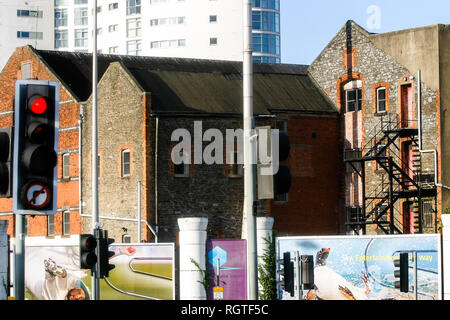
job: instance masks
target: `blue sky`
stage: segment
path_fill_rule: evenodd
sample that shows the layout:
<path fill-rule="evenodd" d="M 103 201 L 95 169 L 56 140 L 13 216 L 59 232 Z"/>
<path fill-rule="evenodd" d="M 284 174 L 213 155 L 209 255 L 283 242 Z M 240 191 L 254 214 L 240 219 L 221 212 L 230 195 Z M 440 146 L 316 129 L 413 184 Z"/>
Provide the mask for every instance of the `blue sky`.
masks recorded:
<path fill-rule="evenodd" d="M 281 57 L 282 63 L 304 64 L 311 64 L 317 56 L 338 31 L 349 20 L 353 20 L 369 32 L 380 33 L 441 23 L 442 24 L 450 24 L 450 0 L 444 0 L 281 0 Z"/>

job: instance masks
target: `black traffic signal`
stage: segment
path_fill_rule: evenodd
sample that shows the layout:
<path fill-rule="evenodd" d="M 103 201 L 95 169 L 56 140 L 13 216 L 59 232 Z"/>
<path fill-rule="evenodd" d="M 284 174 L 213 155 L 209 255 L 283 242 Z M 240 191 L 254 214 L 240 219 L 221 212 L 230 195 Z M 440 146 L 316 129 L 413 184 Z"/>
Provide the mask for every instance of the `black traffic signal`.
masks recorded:
<path fill-rule="evenodd" d="M 277 262 L 279 266 L 277 272 L 277 274 L 283 277 L 283 279 L 278 282 L 282 287 L 284 291 L 289 292 L 292 297 L 294 296 L 294 263 L 295 262 L 291 261 L 290 255 L 290 252 L 284 252 L 283 255 L 283 259 L 278 260 Z M 282 265 L 283 269 L 280 268 Z"/>
<path fill-rule="evenodd" d="M 97 241 L 94 235 L 90 234 L 80 234 L 80 244 L 79 248 L 80 252 L 80 269 L 92 269 L 96 265 L 97 261 L 96 246 L 97 248 Z"/>
<path fill-rule="evenodd" d="M 314 284 L 314 257 L 311 255 L 302 255 L 300 265 L 301 263 L 301 284 L 303 285 L 303 289 L 307 289 L 308 290 L 313 288 Z"/>
<path fill-rule="evenodd" d="M 101 278 L 109 277 L 109 271 L 115 268 L 115 265 L 109 263 L 109 259 L 114 255 L 114 251 L 109 251 L 109 244 L 114 243 L 114 239 L 108 238 L 108 234 L 107 230 L 99 230 L 98 249 L 99 262 L 98 271 L 98 277 Z"/>
<path fill-rule="evenodd" d="M 59 118 L 59 86 L 57 82 L 33 80 L 17 80 L 15 88 L 15 116 L 13 176 L 13 212 L 20 214 L 54 214 L 56 211 L 57 171 L 56 167 L 57 161 Z"/>
<path fill-rule="evenodd" d="M 0 197 L 11 197 L 12 183 L 12 150 L 13 140 L 12 136 L 13 132 L 12 127 L 5 127 L 0 129 Z"/>
<path fill-rule="evenodd" d="M 274 176 L 274 194 L 277 195 L 288 193 L 290 189 L 291 185 L 291 175 L 289 167 L 286 165 L 280 164 L 277 172 Z M 279 157 L 279 162 L 287 160 L 290 150 L 290 142 L 287 133 L 280 131 L 278 135 L 279 137 L 278 151 Z"/>
<path fill-rule="evenodd" d="M 401 292 L 405 292 L 405 293 L 409 292 L 409 265 L 408 267 L 409 262 L 409 258 L 408 253 L 400 253 L 399 255 L 399 259 L 395 259 L 394 262 L 394 266 L 400 269 L 395 269 L 394 273 L 394 277 L 400 279 L 394 283 L 396 289 L 400 289 Z"/>

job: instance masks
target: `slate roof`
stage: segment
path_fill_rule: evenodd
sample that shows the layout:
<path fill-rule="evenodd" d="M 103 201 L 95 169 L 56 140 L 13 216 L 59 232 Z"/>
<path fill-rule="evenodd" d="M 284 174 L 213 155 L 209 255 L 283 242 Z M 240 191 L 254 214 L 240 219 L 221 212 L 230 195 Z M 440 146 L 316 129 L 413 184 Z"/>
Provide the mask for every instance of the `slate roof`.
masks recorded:
<path fill-rule="evenodd" d="M 99 81 L 111 62 L 120 62 L 133 76 L 144 90 L 152 94 L 152 108 L 153 112 L 170 113 L 200 113 L 223 114 L 242 114 L 242 62 L 195 59 L 113 55 L 98 54 L 98 63 Z M 284 112 L 288 111 L 306 113 L 338 113 L 332 103 L 314 83 L 307 73 L 308 66 L 284 64 L 261 64 L 255 63 L 253 80 L 254 114 L 267 114 L 273 112 Z M 91 96 L 92 82 L 92 54 L 86 53 L 39 50 L 33 49 L 36 53 L 58 76 L 61 80 L 73 93 L 79 101 L 85 101 Z"/>

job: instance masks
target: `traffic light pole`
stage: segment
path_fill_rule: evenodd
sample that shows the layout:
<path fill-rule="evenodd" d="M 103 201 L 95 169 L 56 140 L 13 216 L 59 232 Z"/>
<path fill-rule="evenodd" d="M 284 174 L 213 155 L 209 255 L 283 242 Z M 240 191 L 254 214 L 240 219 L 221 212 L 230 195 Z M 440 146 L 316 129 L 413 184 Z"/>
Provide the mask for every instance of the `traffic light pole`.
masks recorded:
<path fill-rule="evenodd" d="M 25 300 L 24 290 L 25 286 L 24 280 L 25 268 L 25 216 L 21 214 L 15 214 L 15 258 L 14 287 L 14 295 L 17 300 Z"/>
<path fill-rule="evenodd" d="M 248 300 L 258 300 L 258 278 L 257 259 L 256 236 L 256 213 L 254 209 L 254 205 L 256 197 L 255 164 L 256 162 L 254 158 L 255 154 L 256 139 L 253 136 L 254 129 L 253 106 L 253 82 L 252 78 L 253 74 L 252 47 L 252 7 L 251 0 L 244 0 L 243 5 L 244 16 L 243 25 L 244 48 L 243 57 L 243 119 L 244 135 L 243 139 L 244 149 L 244 211 L 246 216 L 247 238 L 247 258 Z"/>
<path fill-rule="evenodd" d="M 97 239 L 99 218 L 98 205 L 98 136 L 97 117 L 98 113 L 97 108 L 97 86 L 98 78 L 97 43 L 97 0 L 93 0 L 93 46 L 92 91 L 92 230 Z M 98 263 L 95 268 L 92 269 L 92 284 L 93 300 L 100 300 L 100 283 L 98 275 Z"/>

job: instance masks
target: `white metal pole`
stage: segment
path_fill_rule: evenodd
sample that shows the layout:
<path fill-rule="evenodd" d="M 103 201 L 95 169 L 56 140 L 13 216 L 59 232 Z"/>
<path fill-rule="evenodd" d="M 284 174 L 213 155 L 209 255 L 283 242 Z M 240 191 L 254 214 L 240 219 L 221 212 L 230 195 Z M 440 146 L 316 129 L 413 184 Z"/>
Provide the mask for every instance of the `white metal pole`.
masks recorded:
<path fill-rule="evenodd" d="M 141 222 L 142 222 L 141 203 L 141 181 L 138 181 L 138 219 L 138 226 L 137 224 L 138 230 L 138 243 L 141 243 L 142 241 Z"/>
<path fill-rule="evenodd" d="M 244 145 L 244 213 L 246 217 L 247 237 L 247 275 L 248 287 L 247 294 L 248 300 L 257 300 L 258 286 L 257 254 L 256 245 L 256 216 L 254 212 L 255 192 L 255 163 L 254 154 L 256 140 L 252 138 L 254 126 L 253 109 L 253 83 L 252 38 L 252 7 L 251 0 L 244 0 L 243 12 L 244 40 L 243 63 L 243 117 L 244 137 L 243 141 Z"/>
<path fill-rule="evenodd" d="M 97 117 L 98 113 L 97 108 L 97 84 L 98 80 L 97 61 L 97 0 L 93 0 L 93 46 L 92 77 L 92 233 L 94 234 L 99 222 L 98 201 L 98 136 Z M 100 285 L 99 280 L 97 277 L 98 268 L 93 268 L 92 277 L 92 288 L 94 300 L 100 300 Z"/>

